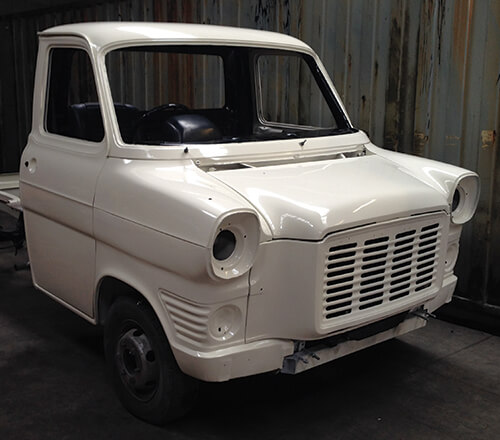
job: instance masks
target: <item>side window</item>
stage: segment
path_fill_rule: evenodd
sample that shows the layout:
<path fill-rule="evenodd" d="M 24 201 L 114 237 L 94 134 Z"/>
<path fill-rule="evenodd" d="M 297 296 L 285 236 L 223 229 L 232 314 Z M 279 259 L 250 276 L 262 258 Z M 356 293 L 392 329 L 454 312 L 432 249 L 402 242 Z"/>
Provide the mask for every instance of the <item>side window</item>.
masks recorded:
<path fill-rule="evenodd" d="M 48 91 L 46 99 L 46 130 L 51 133 L 100 143 L 104 136 L 104 131 L 101 113 L 98 101 L 94 76 L 89 56 L 84 50 L 71 48 L 57 48 L 51 50 L 48 86 Z"/>

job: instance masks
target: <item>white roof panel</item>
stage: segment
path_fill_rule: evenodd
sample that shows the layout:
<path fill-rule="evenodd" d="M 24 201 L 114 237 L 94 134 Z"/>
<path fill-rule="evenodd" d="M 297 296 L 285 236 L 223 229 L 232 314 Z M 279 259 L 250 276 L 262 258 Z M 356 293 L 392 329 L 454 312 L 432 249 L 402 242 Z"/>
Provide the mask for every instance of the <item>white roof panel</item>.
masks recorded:
<path fill-rule="evenodd" d="M 233 45 L 275 47 L 283 47 L 310 50 L 309 46 L 296 38 L 283 34 L 272 32 L 241 28 L 211 25 L 156 22 L 88 22 L 84 23 L 62 25 L 50 28 L 40 33 L 41 37 L 68 35 L 78 36 L 86 39 L 92 45 L 98 48 L 104 48 L 110 45 L 116 45 L 139 44 L 151 42 L 163 42 L 167 44 L 224 44 Z"/>

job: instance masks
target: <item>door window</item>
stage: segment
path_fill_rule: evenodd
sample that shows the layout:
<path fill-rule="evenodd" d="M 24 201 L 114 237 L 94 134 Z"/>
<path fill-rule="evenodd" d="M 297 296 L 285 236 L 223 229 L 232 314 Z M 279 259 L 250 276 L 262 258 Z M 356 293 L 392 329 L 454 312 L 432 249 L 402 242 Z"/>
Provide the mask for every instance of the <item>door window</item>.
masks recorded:
<path fill-rule="evenodd" d="M 85 50 L 73 48 L 56 48 L 51 50 L 46 111 L 46 130 L 50 133 L 71 137 L 94 142 L 101 142 L 104 136 L 104 130 L 100 107 L 98 101 L 96 86 L 90 58 Z"/>

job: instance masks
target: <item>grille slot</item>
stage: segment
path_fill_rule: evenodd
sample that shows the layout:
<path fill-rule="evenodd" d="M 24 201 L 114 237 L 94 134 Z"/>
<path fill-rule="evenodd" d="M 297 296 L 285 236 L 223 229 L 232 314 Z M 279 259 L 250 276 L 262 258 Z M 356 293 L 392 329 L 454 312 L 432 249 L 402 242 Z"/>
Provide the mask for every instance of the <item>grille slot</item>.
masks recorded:
<path fill-rule="evenodd" d="M 334 236 L 326 247 L 325 266 L 323 289 L 323 320 L 330 324 L 333 319 L 349 315 L 353 317 L 385 304 L 394 304 L 405 298 L 425 295 L 427 289 L 433 286 L 437 277 L 437 268 L 439 261 L 440 243 L 442 232 L 442 224 L 434 217 L 430 219 L 394 223 L 392 227 L 373 231 L 352 232 L 333 244 Z"/>
<path fill-rule="evenodd" d="M 204 342 L 207 338 L 208 318 L 210 311 L 209 307 L 199 305 L 190 303 L 167 292 L 162 290 L 161 297 L 166 306 L 178 337 L 186 340 L 194 344 L 199 344 Z"/>

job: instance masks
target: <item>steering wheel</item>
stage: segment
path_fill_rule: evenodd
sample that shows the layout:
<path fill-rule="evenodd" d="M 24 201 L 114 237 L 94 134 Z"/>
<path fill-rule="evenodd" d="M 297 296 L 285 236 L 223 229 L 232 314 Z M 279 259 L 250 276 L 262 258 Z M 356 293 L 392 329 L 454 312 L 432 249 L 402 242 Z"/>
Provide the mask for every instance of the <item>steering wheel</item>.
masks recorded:
<path fill-rule="evenodd" d="M 133 138 L 134 142 L 140 141 L 153 140 L 152 138 L 153 132 L 158 131 L 154 126 L 154 123 L 151 127 L 151 133 L 146 132 L 141 134 L 141 129 L 149 122 L 154 122 L 155 116 L 165 111 L 179 111 L 177 110 L 188 112 L 189 108 L 183 104 L 173 103 L 167 103 L 169 104 L 164 104 L 154 107 L 143 114 L 135 124 L 133 131 Z"/>
<path fill-rule="evenodd" d="M 140 120 L 142 122 L 150 118 L 157 113 L 159 113 L 168 110 L 176 110 L 189 111 L 188 107 L 182 104 L 174 103 L 167 103 L 169 104 L 164 104 L 154 107 L 143 114 Z"/>

